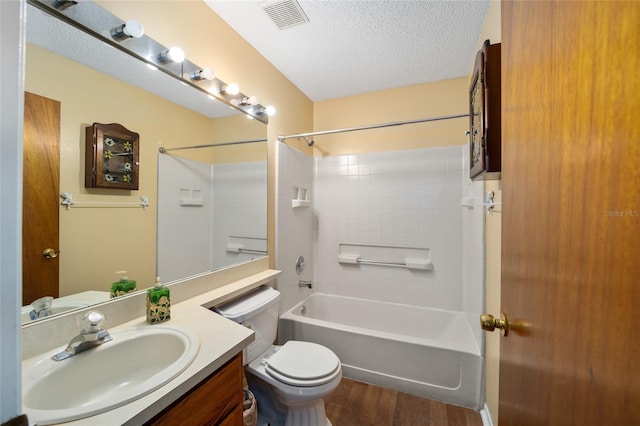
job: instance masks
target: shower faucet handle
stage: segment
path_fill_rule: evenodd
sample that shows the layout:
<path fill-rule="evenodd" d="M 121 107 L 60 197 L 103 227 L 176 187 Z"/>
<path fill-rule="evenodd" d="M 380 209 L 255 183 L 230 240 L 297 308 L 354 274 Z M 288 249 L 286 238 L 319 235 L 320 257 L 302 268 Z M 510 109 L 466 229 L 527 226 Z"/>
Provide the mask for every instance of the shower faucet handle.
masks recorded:
<path fill-rule="evenodd" d="M 303 256 L 299 256 L 296 260 L 295 268 L 298 275 L 301 275 L 304 270 L 305 266 L 305 260 Z"/>

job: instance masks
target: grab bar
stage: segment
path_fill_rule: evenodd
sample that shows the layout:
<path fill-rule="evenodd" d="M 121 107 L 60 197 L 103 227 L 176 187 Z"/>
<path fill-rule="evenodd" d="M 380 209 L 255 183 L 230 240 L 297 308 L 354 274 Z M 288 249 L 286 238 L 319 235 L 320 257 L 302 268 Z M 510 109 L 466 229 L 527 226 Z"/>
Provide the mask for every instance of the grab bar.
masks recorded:
<path fill-rule="evenodd" d="M 345 254 L 339 254 L 338 259 L 338 263 L 351 264 L 366 264 L 382 266 L 402 267 L 407 269 L 430 270 L 433 268 L 431 261 L 427 259 L 406 258 L 404 262 L 393 262 L 365 259 L 361 259 L 359 255 Z"/>
<path fill-rule="evenodd" d="M 238 252 L 254 254 L 261 254 L 266 255 L 268 251 L 262 250 L 246 249 L 240 248 L 239 247 Z"/>
<path fill-rule="evenodd" d="M 227 252 L 238 253 L 258 254 L 263 255 L 267 255 L 267 251 L 265 250 L 253 249 L 244 248 L 242 244 L 227 244 L 226 249 Z"/>
<path fill-rule="evenodd" d="M 385 266 L 403 267 L 407 267 L 407 263 L 393 262 L 378 261 L 372 260 L 362 259 L 358 259 L 357 263 L 364 264 L 378 265 Z"/>

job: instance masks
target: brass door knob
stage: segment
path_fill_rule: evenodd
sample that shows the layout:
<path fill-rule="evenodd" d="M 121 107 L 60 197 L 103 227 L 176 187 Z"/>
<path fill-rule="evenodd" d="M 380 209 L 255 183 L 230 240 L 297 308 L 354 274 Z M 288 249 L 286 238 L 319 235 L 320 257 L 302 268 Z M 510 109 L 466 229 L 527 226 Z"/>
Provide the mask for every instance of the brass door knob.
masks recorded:
<path fill-rule="evenodd" d="M 480 315 L 480 320 L 481 328 L 486 331 L 493 331 L 497 328 L 501 330 L 502 335 L 506 337 L 509 333 L 509 323 L 506 314 L 502 313 L 500 319 L 496 319 L 492 314 L 484 314 Z"/>
<path fill-rule="evenodd" d="M 55 258 L 58 256 L 59 252 L 58 253 L 55 249 L 49 248 L 48 248 L 44 250 L 42 254 L 43 257 L 49 259 Z"/>

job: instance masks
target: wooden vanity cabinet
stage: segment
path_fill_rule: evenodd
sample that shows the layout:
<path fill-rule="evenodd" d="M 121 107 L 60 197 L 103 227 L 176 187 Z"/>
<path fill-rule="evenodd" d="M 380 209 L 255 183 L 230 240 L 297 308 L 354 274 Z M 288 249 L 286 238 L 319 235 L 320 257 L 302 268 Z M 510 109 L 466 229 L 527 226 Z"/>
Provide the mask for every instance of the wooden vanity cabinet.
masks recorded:
<path fill-rule="evenodd" d="M 242 363 L 242 352 L 233 358 L 169 407 L 149 421 L 145 425 L 165 425 L 169 426 L 182 425 L 243 425 L 243 386 Z"/>

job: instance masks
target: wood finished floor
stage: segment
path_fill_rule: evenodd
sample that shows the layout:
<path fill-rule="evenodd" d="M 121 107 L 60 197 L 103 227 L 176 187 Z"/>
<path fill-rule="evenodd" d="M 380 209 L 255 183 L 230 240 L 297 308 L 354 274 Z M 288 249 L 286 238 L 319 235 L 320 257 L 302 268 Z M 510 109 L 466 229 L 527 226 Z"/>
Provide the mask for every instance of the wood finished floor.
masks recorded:
<path fill-rule="evenodd" d="M 470 409 L 464 408 L 414 396 L 404 393 L 359 382 L 349 379 L 343 378 L 339 387 L 334 393 L 325 399 L 325 408 L 327 416 L 334 426 L 427 426 L 482 426 L 482 421 L 479 413 Z"/>

